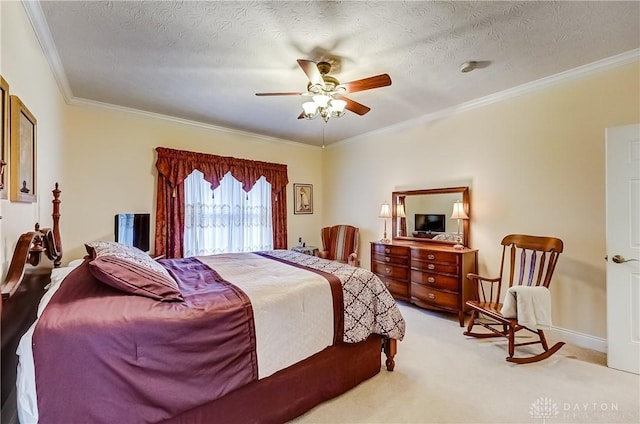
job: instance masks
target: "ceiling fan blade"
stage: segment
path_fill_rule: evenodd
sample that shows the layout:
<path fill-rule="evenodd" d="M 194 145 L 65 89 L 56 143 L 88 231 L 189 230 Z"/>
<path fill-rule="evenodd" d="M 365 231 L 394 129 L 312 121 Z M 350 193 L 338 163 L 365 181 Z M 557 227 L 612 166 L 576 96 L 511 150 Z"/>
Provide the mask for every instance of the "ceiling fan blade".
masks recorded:
<path fill-rule="evenodd" d="M 297 119 L 303 119 L 305 118 L 304 114 L 304 110 L 303 112 L 301 112 L 299 116 L 298 115 Z"/>
<path fill-rule="evenodd" d="M 316 85 L 320 85 L 324 87 L 324 81 L 316 63 L 312 61 L 303 59 L 298 59 L 297 61 L 299 65 L 305 73 L 312 84 Z"/>
<path fill-rule="evenodd" d="M 351 93 L 382 87 L 391 85 L 391 78 L 387 73 L 379 75 L 354 81 L 345 83 L 340 85 L 345 87 L 347 93 Z"/>
<path fill-rule="evenodd" d="M 308 94 L 305 92 L 276 92 L 272 93 L 255 93 L 256 96 L 277 96 L 296 95 L 301 95 Z"/>
<path fill-rule="evenodd" d="M 350 111 L 359 115 L 364 115 L 370 111 L 370 108 L 366 106 L 341 95 L 335 95 L 335 98 L 343 100 L 347 102 L 345 108 Z"/>

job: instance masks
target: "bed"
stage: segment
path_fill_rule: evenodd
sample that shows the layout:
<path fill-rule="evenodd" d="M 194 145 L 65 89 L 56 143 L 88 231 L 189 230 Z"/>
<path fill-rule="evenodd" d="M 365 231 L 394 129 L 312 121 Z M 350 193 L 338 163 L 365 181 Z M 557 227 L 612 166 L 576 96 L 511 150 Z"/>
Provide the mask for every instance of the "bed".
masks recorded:
<path fill-rule="evenodd" d="M 34 322 L 20 339 L 17 383 L 18 412 L 22 422 L 156 422 L 179 423 L 239 422 L 283 422 L 300 415 L 320 403 L 344 392 L 380 372 L 381 350 L 386 354 L 386 368 L 393 371 L 396 342 L 404 336 L 404 319 L 382 282 L 369 271 L 287 250 L 153 261 L 148 256 L 112 242 L 89 242 L 87 258 L 51 272 L 51 285 L 40 303 Z M 58 229 L 59 203 L 54 203 L 54 230 L 47 230 L 39 248 L 30 239 L 27 259 L 45 252 L 60 264 Z M 13 296 L 5 296 L 8 307 Z"/>

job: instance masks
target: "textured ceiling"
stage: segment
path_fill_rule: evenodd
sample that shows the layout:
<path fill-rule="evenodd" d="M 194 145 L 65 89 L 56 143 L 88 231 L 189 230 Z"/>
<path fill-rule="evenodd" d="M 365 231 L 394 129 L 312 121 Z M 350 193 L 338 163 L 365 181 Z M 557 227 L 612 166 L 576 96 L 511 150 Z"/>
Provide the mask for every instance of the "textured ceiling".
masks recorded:
<path fill-rule="evenodd" d="M 449 108 L 640 47 L 640 2 L 506 2 L 473 2 L 291 1 L 137 2 L 101 1 L 45 1 L 25 6 L 66 95 L 71 101 L 85 99 L 320 146 L 324 129 L 326 145 Z M 337 64 L 331 74 L 345 82 L 388 72 L 393 82 L 389 87 L 349 94 L 350 98 L 372 108 L 368 115 L 360 116 L 350 113 L 330 121 L 297 119 L 306 96 L 256 97 L 255 92 L 305 91 L 308 80 L 295 59 L 330 59 Z M 461 63 L 470 60 L 481 61 L 485 66 L 467 74 L 459 71 Z"/>

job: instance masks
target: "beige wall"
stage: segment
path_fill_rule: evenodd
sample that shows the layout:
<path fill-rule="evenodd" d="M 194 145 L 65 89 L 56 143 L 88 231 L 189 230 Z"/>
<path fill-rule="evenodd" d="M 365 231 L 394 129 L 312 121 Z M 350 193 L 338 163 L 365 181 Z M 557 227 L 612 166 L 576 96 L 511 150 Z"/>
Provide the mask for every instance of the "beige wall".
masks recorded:
<path fill-rule="evenodd" d="M 12 92 L 19 95 L 38 120 L 38 185 L 40 193 L 40 211 L 36 205 L 0 201 L 0 210 L 4 216 L 0 223 L 1 238 L 0 261 L 3 276 L 19 234 L 31 230 L 38 217 L 47 227 L 51 222 L 51 190 L 55 181 L 60 182 L 62 192 L 61 223 L 65 262 L 84 255 L 83 242 L 100 238 L 113 239 L 114 215 L 123 212 L 155 212 L 155 147 L 159 146 L 287 164 L 290 184 L 287 193 L 289 246 L 295 245 L 299 237 L 316 246 L 320 241 L 321 210 L 315 210 L 313 215 L 293 215 L 292 183 L 313 183 L 315 201 L 322 198 L 321 149 L 300 144 L 158 118 L 146 115 L 89 106 L 69 106 L 65 104 L 51 71 L 20 2 L 0 2 L 2 41 L 0 72 L 9 83 Z"/>
<path fill-rule="evenodd" d="M 348 141 L 326 149 L 324 161 L 325 223 L 343 221 L 360 227 L 363 239 L 361 245 L 362 266 L 370 267 L 369 241 L 381 239 L 383 223 L 377 216 L 381 202 L 391 200 L 391 192 L 397 189 L 471 186 L 471 247 L 479 249 L 480 272 L 498 273 L 500 239 L 509 232 L 558 236 L 566 245 L 552 287 L 554 326 L 601 338 L 606 337 L 605 268 L 605 229 L 604 132 L 607 127 L 640 122 L 640 67 L 635 63 L 572 80 L 544 89 L 450 116 Z"/>
<path fill-rule="evenodd" d="M 0 200 L 0 211 L 3 217 L 0 223 L 0 275 L 4 275 L 19 233 L 32 230 L 36 221 L 40 220 L 43 227 L 51 226 L 51 205 L 49 201 L 54 182 L 59 180 L 64 152 L 62 148 L 65 138 L 63 125 L 64 115 L 67 108 L 20 2 L 0 2 L 0 57 L 0 72 L 9 84 L 10 93 L 18 96 L 37 119 L 37 195 L 42 205 L 42 212 L 38 208 L 38 204 L 25 204 Z"/>
<path fill-rule="evenodd" d="M 219 131 L 126 112 L 84 106 L 70 107 L 63 173 L 67 182 L 64 193 L 66 260 L 83 255 L 82 243 L 95 239 L 113 239 L 114 214 L 121 213 L 155 212 L 156 171 L 155 166 L 155 148 L 159 146 L 271 162 L 287 164 L 289 187 L 287 191 L 288 225 L 288 244 L 293 247 L 300 236 L 312 244 L 320 241 L 321 210 L 311 215 L 293 215 L 293 182 L 314 184 L 314 198 L 321 196 L 321 149 L 296 143 L 277 141 L 226 131 Z"/>

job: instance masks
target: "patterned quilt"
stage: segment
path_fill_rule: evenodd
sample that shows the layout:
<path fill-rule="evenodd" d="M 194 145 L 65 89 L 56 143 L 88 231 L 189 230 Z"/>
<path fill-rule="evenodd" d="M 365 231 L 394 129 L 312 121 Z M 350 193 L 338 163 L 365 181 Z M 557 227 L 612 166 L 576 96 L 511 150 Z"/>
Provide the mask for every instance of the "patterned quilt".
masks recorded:
<path fill-rule="evenodd" d="M 269 256 L 335 275 L 339 278 L 342 284 L 344 305 L 344 342 L 351 343 L 363 341 L 372 333 L 378 334 L 399 340 L 403 339 L 405 331 L 405 322 L 393 298 L 382 281 L 373 273 L 365 269 L 288 250 L 276 250 L 262 253 Z"/>

